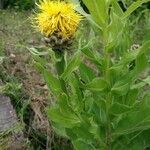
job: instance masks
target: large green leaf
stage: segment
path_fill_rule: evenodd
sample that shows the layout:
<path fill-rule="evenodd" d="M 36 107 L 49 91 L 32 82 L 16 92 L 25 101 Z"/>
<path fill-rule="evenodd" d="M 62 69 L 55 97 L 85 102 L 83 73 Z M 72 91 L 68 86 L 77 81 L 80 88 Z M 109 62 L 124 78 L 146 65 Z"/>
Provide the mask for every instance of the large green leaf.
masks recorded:
<path fill-rule="evenodd" d="M 124 95 L 129 91 L 130 85 L 129 81 L 126 82 L 122 80 L 123 81 L 119 81 L 115 83 L 111 90 L 112 93 L 120 95 Z"/>
<path fill-rule="evenodd" d="M 68 113 L 67 109 L 65 113 L 64 111 L 62 112 L 59 108 L 55 107 L 51 107 L 51 108 L 47 110 L 47 112 L 49 119 L 53 121 L 55 123 L 57 123 L 66 128 L 71 128 L 78 125 L 80 122 L 79 118 L 74 114 L 71 112 Z"/>
<path fill-rule="evenodd" d="M 74 112 L 69 104 L 68 100 L 69 102 L 67 95 L 64 93 L 63 93 L 59 95 L 57 102 L 59 106 L 60 112 L 61 110 L 62 114 L 67 115 L 68 113 L 71 114 L 69 113 L 74 114 Z"/>
<path fill-rule="evenodd" d="M 42 63 L 41 62 L 39 63 L 40 62 L 35 62 L 35 64 L 34 64 L 36 68 L 43 76 L 46 83 L 48 87 L 53 93 L 54 94 L 56 95 L 54 96 L 58 96 L 63 90 L 62 89 L 60 80 L 52 75 L 52 73 L 45 68 L 44 67 Z"/>
<path fill-rule="evenodd" d="M 82 62 L 79 68 L 80 74 L 83 81 L 84 79 L 84 82 L 90 82 L 92 80 L 94 80 L 92 79 L 96 77 L 96 72 L 94 70 L 83 63 Z"/>
<path fill-rule="evenodd" d="M 107 34 L 108 32 L 107 37 L 107 43 L 106 47 L 108 51 L 109 50 L 110 51 L 114 46 L 117 47 L 120 43 L 122 39 L 123 32 L 125 27 L 126 22 L 125 20 L 121 20 L 121 18 L 116 14 L 112 11 L 111 12 L 110 19 L 111 21 L 108 27 L 107 28 Z"/>
<path fill-rule="evenodd" d="M 49 54 L 48 51 L 40 51 L 39 49 L 32 47 L 33 48 L 28 48 L 28 49 L 33 56 L 44 56 Z"/>
<path fill-rule="evenodd" d="M 72 3 L 76 6 L 75 10 L 85 17 L 91 24 L 92 25 L 101 30 L 101 27 L 93 20 L 91 15 L 86 13 L 80 5 L 79 0 L 66 0 Z"/>
<path fill-rule="evenodd" d="M 130 149 L 131 150 L 146 150 L 150 145 L 150 130 L 146 130 L 144 131 L 140 131 L 139 133 L 139 131 L 132 134 L 121 136 L 117 138 L 118 139 L 114 141 L 112 145 L 112 149 L 115 150 L 119 149 L 120 150 L 126 150 L 126 148 Z"/>
<path fill-rule="evenodd" d="M 96 149 L 91 143 L 91 145 L 84 142 L 79 139 L 79 140 L 74 141 L 72 142 L 74 146 L 75 150 L 96 150 Z"/>
<path fill-rule="evenodd" d="M 138 95 L 139 91 L 136 89 L 131 89 L 130 87 L 130 90 L 126 96 L 126 105 L 131 106 L 137 102 Z"/>
<path fill-rule="evenodd" d="M 147 78 L 140 80 L 141 81 L 137 83 L 132 85 L 131 88 L 132 89 L 139 89 L 145 86 L 145 85 L 150 86 L 150 76 L 147 77 Z"/>
<path fill-rule="evenodd" d="M 137 74 L 140 73 L 145 70 L 148 66 L 148 62 L 147 58 L 145 54 L 143 54 L 138 57 L 137 58 L 135 63 L 135 67 Z"/>
<path fill-rule="evenodd" d="M 108 14 L 107 16 L 108 12 L 108 5 L 109 7 L 108 3 L 107 5 L 108 1 L 102 0 L 83 0 L 83 1 L 88 8 L 92 16 L 95 21 L 99 26 L 103 27 L 105 26 L 107 21 L 108 21 Z"/>
<path fill-rule="evenodd" d="M 122 17 L 122 19 L 125 19 L 127 17 L 139 7 L 144 3 L 149 2 L 150 0 L 138 0 L 132 4 L 127 10 Z"/>
<path fill-rule="evenodd" d="M 55 94 L 57 97 L 59 93 L 60 94 L 62 91 L 61 84 L 59 80 L 60 79 L 58 79 L 51 74 L 50 72 L 45 69 L 43 72 L 44 78 L 50 90 L 52 90 Z"/>
<path fill-rule="evenodd" d="M 94 136 L 91 132 L 90 134 L 89 127 L 87 127 L 82 124 L 80 125 L 82 126 L 75 127 L 71 130 L 76 134 L 78 138 L 83 139 L 81 140 L 87 143 L 91 143 L 94 139 L 93 135 Z"/>
<path fill-rule="evenodd" d="M 150 129 L 150 107 L 146 107 L 148 108 L 142 108 L 137 111 L 130 112 L 124 117 L 122 117 L 122 119 L 118 124 L 113 133 L 113 135 L 123 135 L 131 133 L 138 131 L 143 131 L 149 129 Z"/>
<path fill-rule="evenodd" d="M 103 63 L 103 59 L 101 55 L 96 51 L 93 50 L 88 47 L 90 47 L 90 43 L 88 43 L 88 44 L 81 48 L 82 53 L 90 60 L 95 64 L 96 64 L 96 65 L 101 67 Z"/>
<path fill-rule="evenodd" d="M 70 74 L 78 68 L 81 62 L 81 53 L 79 50 L 73 57 L 68 64 L 63 73 L 61 76 L 65 81 L 67 78 L 69 78 Z"/>
<path fill-rule="evenodd" d="M 111 67 L 110 69 L 117 68 L 115 67 L 120 67 L 120 70 L 122 66 L 122 70 L 124 66 L 125 68 L 125 64 L 126 65 L 137 59 L 139 57 L 144 54 L 149 50 L 150 46 L 150 40 L 148 41 L 147 41 L 144 43 L 143 44 L 141 47 L 133 51 L 131 51 L 127 53 L 125 53 L 121 60 L 116 64 Z"/>
<path fill-rule="evenodd" d="M 112 2 L 113 11 L 117 16 L 121 17 L 123 15 L 123 11 L 120 6 L 118 2 L 119 1 L 113 0 L 112 0 L 111 4 Z"/>
<path fill-rule="evenodd" d="M 68 138 L 66 132 L 66 128 L 62 125 L 58 123 L 52 122 L 51 121 L 52 125 L 52 126 L 54 130 L 58 135 Z"/>
<path fill-rule="evenodd" d="M 114 103 L 111 107 L 110 109 L 110 113 L 117 115 L 123 114 L 128 112 L 133 110 L 131 109 L 134 107 L 130 107 L 126 105 L 118 103 Z"/>
<path fill-rule="evenodd" d="M 94 79 L 90 82 L 82 86 L 86 89 L 96 91 L 102 91 L 107 88 L 108 88 L 108 85 L 106 81 L 102 78 L 96 78 Z"/>
<path fill-rule="evenodd" d="M 74 111 L 81 112 L 83 111 L 84 103 L 84 99 L 83 101 L 84 97 L 83 92 L 81 88 L 80 87 L 80 83 L 81 85 L 79 78 L 77 74 L 72 74 L 69 79 L 68 83 L 70 87 L 70 103 L 72 104 Z"/>

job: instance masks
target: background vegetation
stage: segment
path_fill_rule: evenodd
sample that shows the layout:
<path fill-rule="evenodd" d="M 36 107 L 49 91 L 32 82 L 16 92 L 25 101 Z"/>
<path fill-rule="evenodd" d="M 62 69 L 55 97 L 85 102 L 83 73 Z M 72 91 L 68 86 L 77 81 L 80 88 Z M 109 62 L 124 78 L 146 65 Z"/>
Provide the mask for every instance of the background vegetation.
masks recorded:
<path fill-rule="evenodd" d="M 28 10 L 33 8 L 35 4 L 35 0 L 0 0 L 0 8 L 5 8 L 3 9 L 9 8 L 13 8 L 21 10 Z"/>

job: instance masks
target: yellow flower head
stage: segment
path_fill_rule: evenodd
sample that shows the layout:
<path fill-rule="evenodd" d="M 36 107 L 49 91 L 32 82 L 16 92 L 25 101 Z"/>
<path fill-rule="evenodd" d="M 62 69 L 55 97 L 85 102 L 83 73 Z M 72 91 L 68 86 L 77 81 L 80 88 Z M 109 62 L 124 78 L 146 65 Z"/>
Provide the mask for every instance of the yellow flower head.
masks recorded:
<path fill-rule="evenodd" d="M 36 14 L 35 19 L 37 29 L 47 37 L 49 37 L 52 35 L 56 35 L 60 37 L 68 39 L 74 35 L 76 31 L 80 21 L 82 17 L 74 10 L 75 6 L 73 4 L 64 2 L 65 1 L 59 1 L 45 0 L 41 0 L 37 5 L 40 11 L 40 12 Z"/>

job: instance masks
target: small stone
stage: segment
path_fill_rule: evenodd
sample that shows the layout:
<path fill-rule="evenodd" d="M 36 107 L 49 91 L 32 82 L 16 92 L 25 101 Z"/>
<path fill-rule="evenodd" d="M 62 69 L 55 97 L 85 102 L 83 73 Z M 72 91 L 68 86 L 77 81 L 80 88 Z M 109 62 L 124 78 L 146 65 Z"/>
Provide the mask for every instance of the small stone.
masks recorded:
<path fill-rule="evenodd" d="M 10 101 L 10 97 L 9 99 L 8 97 L 1 94 L 0 95 L 0 132 L 3 132 L 14 126 L 16 123 L 17 125 L 18 120 L 17 122 L 17 118 L 15 110 L 14 110 L 12 105 Z"/>
<path fill-rule="evenodd" d="M 15 110 L 12 105 L 11 102 L 10 98 L 4 95 L 0 94 L 0 135 L 2 135 L 0 139 L 0 149 L 12 150 L 16 150 L 25 149 L 26 145 L 26 139 L 24 137 L 23 133 L 20 128 L 20 124 L 17 117 Z M 3 133 L 4 134 L 6 133 L 8 134 L 3 137 Z M 16 128 L 17 130 L 17 131 L 15 130 Z"/>

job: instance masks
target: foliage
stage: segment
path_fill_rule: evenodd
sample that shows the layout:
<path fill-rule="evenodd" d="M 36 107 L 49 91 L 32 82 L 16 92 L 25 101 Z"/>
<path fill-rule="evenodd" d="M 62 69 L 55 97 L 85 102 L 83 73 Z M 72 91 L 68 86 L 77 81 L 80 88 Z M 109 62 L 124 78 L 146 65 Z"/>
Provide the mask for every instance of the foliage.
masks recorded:
<path fill-rule="evenodd" d="M 2 6 L 0 7 L 4 8 L 11 7 L 9 8 L 14 8 L 22 10 L 26 10 L 31 9 L 34 7 L 35 1 L 36 0 L 1 0 L 2 5 L 1 3 Z"/>
<path fill-rule="evenodd" d="M 79 45 L 77 50 L 70 60 L 68 59 L 66 50 L 65 52 L 54 51 L 47 49 L 51 59 L 51 63 L 55 64 L 58 73 L 52 74 L 49 69 L 50 64 L 43 57 L 44 53 L 34 49 L 30 50 L 33 55 L 36 67 L 42 75 L 55 98 L 56 102 L 46 110 L 56 132 L 61 135 L 70 139 L 75 149 L 80 150 L 86 149 L 87 150 L 103 149 L 110 150 L 124 150 L 127 148 L 133 150 L 138 150 L 145 149 L 150 146 L 149 134 L 150 130 L 150 94 L 148 93 L 150 82 L 150 78 L 148 75 L 140 77 L 143 72 L 147 71 L 149 64 L 147 55 L 150 48 L 150 40 L 145 39 L 143 43 L 135 48 L 131 47 L 133 43 L 130 41 L 131 33 L 129 29 L 130 27 L 130 20 L 128 19 L 132 12 L 133 12 L 144 3 L 148 2 L 150 0 L 137 1 L 128 7 L 127 11 L 123 12 L 117 1 L 103 0 L 82 0 L 90 11 L 90 15 L 85 13 L 81 7 L 77 7 L 77 11 L 84 15 L 91 24 L 91 33 L 86 45 L 82 38 L 79 39 Z M 103 48 L 98 51 L 96 48 L 92 49 L 94 41 L 94 36 L 99 36 L 101 40 L 99 43 Z M 74 0 L 72 1 L 76 3 L 78 1 Z M 86 61 L 91 65 L 87 65 Z"/>

